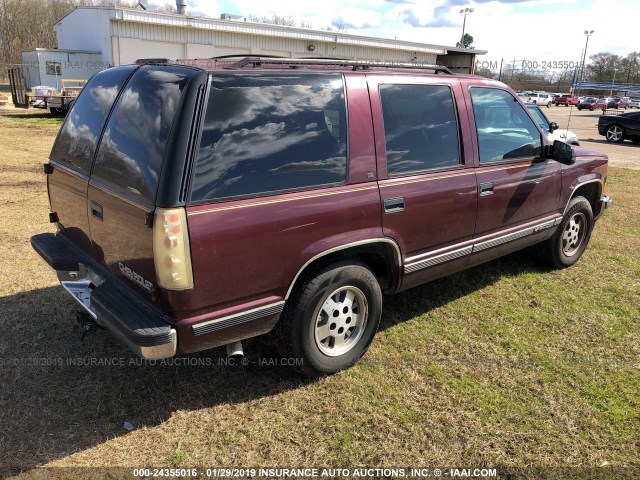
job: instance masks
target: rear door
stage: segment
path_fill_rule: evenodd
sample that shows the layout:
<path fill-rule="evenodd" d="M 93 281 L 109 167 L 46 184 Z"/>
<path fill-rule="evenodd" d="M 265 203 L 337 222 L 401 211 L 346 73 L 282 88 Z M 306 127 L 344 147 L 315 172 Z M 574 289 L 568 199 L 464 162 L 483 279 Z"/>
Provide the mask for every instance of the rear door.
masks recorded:
<path fill-rule="evenodd" d="M 135 284 L 142 294 L 151 294 L 156 277 L 153 255 L 151 219 L 154 207 L 164 156 L 183 91 L 190 77 L 185 67 L 146 66 L 140 68 L 130 79 L 119 98 L 107 123 L 96 156 L 89 183 L 88 194 L 89 224 L 92 244 L 93 256 L 113 273 Z"/>
<path fill-rule="evenodd" d="M 405 276 L 403 287 L 422 282 L 463 265 L 471 251 L 470 241 L 474 232 L 477 197 L 471 138 L 469 134 L 467 113 L 463 98 L 459 81 L 434 77 L 404 77 L 367 75 L 370 90 L 378 160 L 378 174 L 382 203 L 384 233 L 398 243 L 404 253 Z"/>
<path fill-rule="evenodd" d="M 131 65 L 109 69 L 94 75 L 77 98 L 74 106 L 67 116 L 55 142 L 49 159 L 54 171 L 48 175 L 48 187 L 51 210 L 58 216 L 58 226 L 62 234 L 87 253 L 91 252 L 91 244 L 87 208 L 87 190 L 89 175 L 95 151 L 107 117 L 118 94 L 135 67 Z"/>

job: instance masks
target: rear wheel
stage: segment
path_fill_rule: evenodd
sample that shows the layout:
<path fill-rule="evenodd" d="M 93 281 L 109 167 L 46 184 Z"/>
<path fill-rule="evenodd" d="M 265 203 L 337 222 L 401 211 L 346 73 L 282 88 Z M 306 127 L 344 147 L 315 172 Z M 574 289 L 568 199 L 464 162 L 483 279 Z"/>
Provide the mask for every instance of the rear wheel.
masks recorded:
<path fill-rule="evenodd" d="M 279 344 L 283 355 L 301 361 L 297 368 L 307 376 L 314 377 L 334 373 L 355 364 L 367 350 L 377 331 L 381 316 L 382 296 L 380 287 L 374 274 L 364 265 L 343 263 L 331 266 L 322 270 L 298 289 L 287 306 L 278 325 L 279 333 Z"/>
<path fill-rule="evenodd" d="M 608 127 L 605 131 L 606 138 L 609 142 L 616 143 L 620 143 L 624 141 L 625 133 L 623 127 L 617 124 L 613 124 Z"/>
<path fill-rule="evenodd" d="M 587 247 L 594 225 L 593 213 L 590 203 L 582 195 L 572 199 L 569 204 L 565 216 L 552 237 L 540 244 L 540 257 L 548 264 L 556 268 L 565 268 L 577 262 Z"/>

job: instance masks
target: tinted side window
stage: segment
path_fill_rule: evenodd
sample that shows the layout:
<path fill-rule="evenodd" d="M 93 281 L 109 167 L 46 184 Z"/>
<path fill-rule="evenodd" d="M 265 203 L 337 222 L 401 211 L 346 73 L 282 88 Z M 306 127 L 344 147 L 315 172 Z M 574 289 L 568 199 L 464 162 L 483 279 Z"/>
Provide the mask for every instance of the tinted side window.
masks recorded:
<path fill-rule="evenodd" d="M 188 70 L 181 67 L 142 67 L 131 79 L 122 93 L 111 115 L 98 150 L 92 176 L 119 189 L 148 201 L 154 201 L 164 153 L 175 114 L 179 105 L 182 93 L 189 79 Z"/>
<path fill-rule="evenodd" d="M 250 196 L 309 188 L 344 182 L 346 178 L 347 152 L 347 129 L 343 80 L 341 74 L 305 75 L 295 74 L 264 76 L 246 74 L 242 75 L 216 76 L 212 82 L 195 171 L 191 196 L 192 202 Z"/>
<path fill-rule="evenodd" d="M 109 69 L 98 73 L 92 77 L 81 92 L 67 116 L 51 152 L 51 159 L 87 174 L 90 170 L 93 157 L 107 116 L 112 107 L 118 93 L 135 67 L 131 66 L 123 66 Z"/>
<path fill-rule="evenodd" d="M 487 162 L 525 158 L 531 158 L 541 154 L 541 140 L 540 133 L 533 122 L 513 96 L 506 91 L 498 89 L 482 87 L 472 87 L 470 90 L 478 137 L 480 156 L 480 162 Z"/>
<path fill-rule="evenodd" d="M 461 164 L 460 155 L 457 118 L 451 90 L 448 86 L 430 85 L 380 85 L 380 93 L 384 124 L 387 160 L 387 168 L 389 176 L 394 176 L 418 172 L 430 169 L 456 166 Z"/>

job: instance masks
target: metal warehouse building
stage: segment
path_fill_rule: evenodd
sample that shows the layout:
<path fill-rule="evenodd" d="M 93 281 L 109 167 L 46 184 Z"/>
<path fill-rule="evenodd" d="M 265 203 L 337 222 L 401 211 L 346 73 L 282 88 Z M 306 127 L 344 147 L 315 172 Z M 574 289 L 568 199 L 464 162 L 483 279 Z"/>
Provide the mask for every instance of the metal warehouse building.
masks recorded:
<path fill-rule="evenodd" d="M 77 7 L 57 22 L 54 27 L 59 49 L 80 49 L 100 52 L 102 61 L 108 65 L 129 64 L 140 58 L 201 59 L 224 55 L 263 54 L 297 58 L 308 57 L 321 57 L 398 62 L 440 63 L 459 73 L 472 73 L 476 55 L 487 53 L 479 50 L 456 48 L 342 33 L 234 20 L 193 17 L 182 14 L 168 14 L 145 10 L 110 6 L 106 7 Z"/>
<path fill-rule="evenodd" d="M 70 50 L 58 49 L 37 48 L 32 50 L 23 51 L 21 55 L 24 68 L 24 78 L 27 89 L 42 85 L 54 87 L 59 91 L 62 79 L 83 79 L 88 80 L 95 73 L 105 68 L 101 58 L 101 52 L 97 51 Z"/>

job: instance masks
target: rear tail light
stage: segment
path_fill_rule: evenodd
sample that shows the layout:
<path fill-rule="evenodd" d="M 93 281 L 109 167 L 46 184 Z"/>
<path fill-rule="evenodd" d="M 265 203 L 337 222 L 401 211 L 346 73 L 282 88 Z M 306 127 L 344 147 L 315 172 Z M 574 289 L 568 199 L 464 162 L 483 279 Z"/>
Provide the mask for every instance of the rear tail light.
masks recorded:
<path fill-rule="evenodd" d="M 172 208 L 168 209 L 158 208 L 155 213 L 153 225 L 153 247 L 155 268 L 158 286 L 170 290 L 183 290 L 193 288 L 193 279 L 186 214 L 184 208 Z"/>

